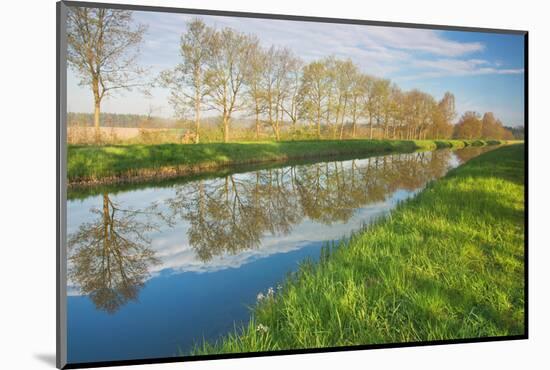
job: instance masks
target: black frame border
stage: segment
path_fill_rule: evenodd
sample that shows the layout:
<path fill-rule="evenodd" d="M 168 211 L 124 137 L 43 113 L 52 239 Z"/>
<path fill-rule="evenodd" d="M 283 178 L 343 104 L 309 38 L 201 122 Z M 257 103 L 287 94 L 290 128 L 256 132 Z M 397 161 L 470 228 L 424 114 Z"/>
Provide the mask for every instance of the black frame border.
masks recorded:
<path fill-rule="evenodd" d="M 56 126 L 57 133 L 56 148 L 56 173 L 57 177 L 56 192 L 56 305 L 56 367 L 60 369 L 71 369 L 182 362 L 304 354 L 324 353 L 373 349 L 397 348 L 507 341 L 528 339 L 529 318 L 528 291 L 529 270 L 528 265 L 528 182 L 529 152 L 528 137 L 529 125 L 528 121 L 529 111 L 529 72 L 528 31 L 522 30 L 486 28 L 395 22 L 375 21 L 352 19 L 247 12 L 123 4 L 104 3 L 62 0 L 56 3 Z M 66 160 L 66 115 L 66 26 L 65 21 L 67 7 L 81 7 L 123 9 L 141 11 L 249 18 L 284 20 L 308 22 L 376 26 L 470 32 L 476 32 L 520 35 L 524 36 L 524 151 L 525 161 L 524 174 L 525 178 L 524 191 L 524 334 L 520 335 L 396 343 L 372 344 L 332 347 L 224 354 L 170 357 L 76 363 L 67 363 L 66 300 Z"/>

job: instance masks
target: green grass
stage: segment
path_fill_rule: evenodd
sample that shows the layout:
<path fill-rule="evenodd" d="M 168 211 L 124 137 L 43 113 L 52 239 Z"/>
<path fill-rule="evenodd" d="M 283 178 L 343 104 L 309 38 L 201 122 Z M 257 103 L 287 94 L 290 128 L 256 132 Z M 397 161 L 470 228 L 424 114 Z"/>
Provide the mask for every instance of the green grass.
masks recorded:
<path fill-rule="evenodd" d="M 519 144 L 499 148 L 481 155 L 449 173 L 442 179 L 432 183 L 414 199 L 401 204 L 386 218 L 332 247 L 325 248 L 318 263 L 304 262 L 296 273 L 288 276 L 275 294 L 262 300 L 252 308 L 252 317 L 248 326 L 236 329 L 215 343 L 201 343 L 193 350 L 192 354 L 235 353 L 293 349 L 486 337 L 524 334 L 524 145 Z M 260 323 L 268 330 L 257 330 Z"/>
<path fill-rule="evenodd" d="M 272 161 L 285 161 L 291 159 L 310 158 L 341 155 L 361 155 L 388 152 L 410 152 L 416 150 L 429 150 L 442 147 L 462 147 L 474 141 L 444 140 L 401 141 L 379 140 L 358 140 L 330 141 L 316 141 L 217 143 L 190 145 L 175 144 L 86 146 L 68 145 L 68 180 L 70 184 L 85 183 L 105 183 L 147 178 L 157 178 L 209 171 L 228 165 L 257 163 Z"/>

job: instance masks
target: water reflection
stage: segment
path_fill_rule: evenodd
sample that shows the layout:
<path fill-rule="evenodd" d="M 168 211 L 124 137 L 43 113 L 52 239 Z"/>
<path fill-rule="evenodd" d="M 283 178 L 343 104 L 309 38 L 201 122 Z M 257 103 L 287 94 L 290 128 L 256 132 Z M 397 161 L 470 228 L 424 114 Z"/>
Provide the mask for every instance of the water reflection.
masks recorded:
<path fill-rule="evenodd" d="M 69 279 L 78 284 L 82 294 L 88 295 L 98 309 L 113 313 L 121 306 L 132 300 L 136 300 L 140 289 L 149 275 L 150 266 L 159 262 L 150 246 L 151 241 L 145 234 L 155 229 L 154 224 L 147 221 L 148 217 L 144 221 L 137 219 L 136 215 L 151 215 L 151 210 L 139 210 L 123 209 L 118 207 L 106 193 L 102 195 L 103 203 L 102 208 L 90 210 L 95 216 L 93 221 L 81 224 L 76 232 L 69 237 Z"/>
<path fill-rule="evenodd" d="M 151 275 L 181 263 L 178 259 L 190 249 L 194 252 L 193 263 L 207 265 L 215 259 L 234 256 L 242 262 L 250 252 L 262 248 L 270 250 L 262 256 L 288 251 L 288 243 L 296 250 L 298 237 L 308 239 L 303 231 L 314 232 L 317 241 L 338 239 L 345 236 L 358 227 L 358 221 L 367 222 L 366 216 L 358 212 L 373 204 L 382 209 L 381 204 L 399 190 L 411 194 L 433 179 L 443 176 L 449 168 L 480 153 L 484 148 L 470 148 L 454 152 L 446 150 L 405 154 L 397 154 L 356 160 L 327 162 L 267 169 L 180 184 L 167 189 L 153 188 L 145 190 L 146 201 L 132 192 L 115 195 L 116 203 L 107 192 L 100 199 L 101 204 L 80 218 L 75 215 L 76 223 L 75 231 L 69 236 L 69 281 L 76 286 L 80 294 L 89 296 L 97 309 L 113 313 L 128 302 L 137 300 L 140 289 Z M 168 252 L 159 246 L 167 239 L 171 240 Z M 331 224 L 340 226 L 329 231 Z M 267 239 L 272 245 L 265 246 Z"/>
<path fill-rule="evenodd" d="M 485 147 L 481 146 L 479 147 L 471 147 L 461 150 L 455 151 L 454 154 L 460 162 L 461 163 L 462 163 L 466 162 L 475 157 L 489 150 Z"/>
<path fill-rule="evenodd" d="M 164 200 L 171 211 L 171 219 L 176 223 L 178 218 L 189 223 L 187 234 L 189 243 L 202 261 L 207 262 L 215 256 L 226 253 L 233 254 L 260 246 L 262 237 L 268 233 L 274 236 L 290 234 L 294 226 L 305 218 L 326 225 L 347 222 L 358 208 L 370 203 L 384 201 L 388 195 L 399 189 L 414 191 L 429 181 L 443 175 L 451 164 L 451 151 L 438 151 L 395 155 L 342 162 L 330 162 L 263 170 L 245 174 L 227 176 L 212 180 L 203 180 L 175 187 L 175 196 Z"/>

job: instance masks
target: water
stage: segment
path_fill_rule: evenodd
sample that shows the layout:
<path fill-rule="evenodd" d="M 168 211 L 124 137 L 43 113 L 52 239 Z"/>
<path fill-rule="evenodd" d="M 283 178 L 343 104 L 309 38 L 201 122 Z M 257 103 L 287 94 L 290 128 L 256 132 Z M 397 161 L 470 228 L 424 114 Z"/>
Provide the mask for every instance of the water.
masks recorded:
<path fill-rule="evenodd" d="M 415 194 L 430 181 L 442 176 L 450 169 L 485 150 L 481 148 L 466 148 L 454 152 L 447 150 L 406 154 L 398 154 L 351 160 L 291 165 L 222 175 L 205 179 L 185 180 L 133 190 L 113 187 L 101 193 L 78 199 L 79 193 L 69 193 L 68 213 L 69 260 L 68 265 L 68 359 L 71 363 L 166 357 L 188 354 L 193 345 L 205 339 L 212 341 L 250 319 L 249 307 L 255 303 L 257 294 L 277 285 L 306 258 L 317 260 L 323 245 L 330 241 L 342 239 L 389 212 L 399 202 Z"/>

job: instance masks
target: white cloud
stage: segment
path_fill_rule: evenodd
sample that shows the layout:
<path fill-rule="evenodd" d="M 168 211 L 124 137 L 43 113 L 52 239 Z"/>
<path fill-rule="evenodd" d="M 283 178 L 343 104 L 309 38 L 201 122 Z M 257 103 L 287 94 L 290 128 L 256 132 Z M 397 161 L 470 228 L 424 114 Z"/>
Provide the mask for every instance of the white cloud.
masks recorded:
<path fill-rule="evenodd" d="M 456 57 L 484 50 L 485 46 L 479 42 L 459 42 L 446 39 L 441 36 L 440 32 L 432 30 L 399 28 L 379 27 L 369 27 L 368 31 L 371 37 L 375 41 L 394 48 L 428 53 L 441 56 Z"/>
<path fill-rule="evenodd" d="M 265 46 L 275 45 L 288 47 L 307 61 L 331 55 L 353 59 L 368 73 L 386 76 L 388 73 L 396 71 L 409 61 L 417 57 L 416 53 L 449 57 L 456 57 L 484 50 L 484 45 L 478 42 L 459 42 L 446 39 L 439 31 L 429 30 L 360 25 L 330 24 L 282 20 L 248 19 L 232 17 L 199 16 L 208 24 L 217 28 L 230 27 L 245 33 L 257 35 Z M 142 13 L 137 17 L 140 22 L 149 22 L 151 35 L 155 40 L 149 46 L 163 55 L 171 49 L 170 59 L 177 58 L 177 53 L 173 53 L 173 44 L 177 45 L 180 34 L 184 31 L 186 22 L 196 16 L 180 14 L 152 14 Z M 162 43 L 168 46 L 161 50 Z"/>
<path fill-rule="evenodd" d="M 520 74 L 524 73 L 524 68 L 499 68 L 498 64 L 496 63 L 491 64 L 489 61 L 477 59 L 459 60 L 461 59 L 437 59 L 435 60 L 416 60 L 410 64 L 412 67 L 421 70 L 421 72 L 401 79 L 411 79 L 430 78 L 448 76 L 470 76 L 492 74 Z"/>

